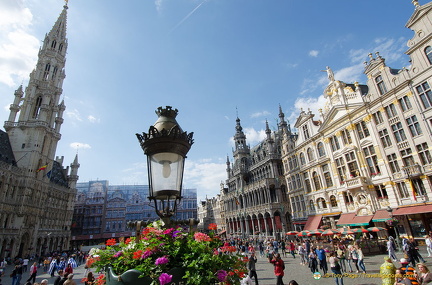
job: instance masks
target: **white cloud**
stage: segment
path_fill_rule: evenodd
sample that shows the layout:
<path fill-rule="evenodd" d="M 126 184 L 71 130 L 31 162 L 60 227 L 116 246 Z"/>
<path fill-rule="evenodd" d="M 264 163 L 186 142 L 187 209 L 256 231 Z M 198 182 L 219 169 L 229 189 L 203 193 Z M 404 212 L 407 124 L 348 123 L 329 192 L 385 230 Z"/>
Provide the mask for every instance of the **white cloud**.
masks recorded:
<path fill-rule="evenodd" d="M 33 19 L 31 12 L 28 8 L 23 8 L 21 1 L 0 1 L 0 82 L 10 87 L 16 85 L 25 78 L 27 78 L 29 74 L 34 67 L 36 62 L 36 58 L 39 47 L 39 40 L 30 33 L 30 29 Z"/>
<path fill-rule="evenodd" d="M 89 149 L 92 147 L 89 144 L 77 142 L 73 142 L 72 144 L 71 142 L 69 146 L 74 149 Z"/>
<path fill-rule="evenodd" d="M 261 112 L 256 112 L 250 115 L 251 118 L 255 118 L 267 116 L 271 114 L 271 113 L 267 111 L 263 111 Z"/>
<path fill-rule="evenodd" d="M 90 121 L 92 123 L 99 123 L 100 121 L 101 120 L 91 115 L 90 114 L 87 118 L 89 122 Z"/>
<path fill-rule="evenodd" d="M 226 174 L 226 163 L 216 163 L 208 161 L 205 162 L 197 161 L 186 160 L 184 175 L 184 188 L 196 188 L 197 190 L 198 201 L 205 199 L 206 195 L 209 198 L 214 197 L 220 193 L 220 184 L 227 179 Z"/>
<path fill-rule="evenodd" d="M 314 120 L 316 120 L 320 119 L 318 110 L 323 108 L 325 106 L 326 100 L 322 95 L 318 97 L 313 98 L 315 97 L 298 98 L 295 103 L 294 106 L 295 107 L 291 114 L 287 117 L 290 122 L 295 122 L 299 116 L 300 110 L 302 110 L 306 112 L 310 110 L 313 114 L 315 114 Z"/>
<path fill-rule="evenodd" d="M 162 2 L 164 1 L 161 0 L 155 0 L 154 4 L 155 2 L 156 11 L 159 13 L 161 13 L 162 6 Z"/>
<path fill-rule="evenodd" d="M 71 119 L 73 119 L 78 121 L 82 121 L 82 119 L 78 110 L 76 109 L 70 111 L 66 111 L 66 115 Z"/>
<path fill-rule="evenodd" d="M 244 128 L 244 132 L 246 136 L 247 142 L 249 144 L 252 146 L 260 142 L 266 138 L 265 130 L 261 129 L 263 130 L 256 131 L 255 129 L 251 128 Z"/>
<path fill-rule="evenodd" d="M 316 50 L 313 50 L 309 51 L 309 56 L 313 57 L 317 57 L 319 53 L 320 52 Z"/>

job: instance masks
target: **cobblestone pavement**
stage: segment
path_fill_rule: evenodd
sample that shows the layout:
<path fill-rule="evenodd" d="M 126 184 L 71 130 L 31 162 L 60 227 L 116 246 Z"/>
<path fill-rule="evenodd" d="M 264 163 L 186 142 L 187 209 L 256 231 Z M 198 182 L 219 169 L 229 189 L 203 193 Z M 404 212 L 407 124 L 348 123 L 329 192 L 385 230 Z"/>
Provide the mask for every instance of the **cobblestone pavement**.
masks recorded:
<path fill-rule="evenodd" d="M 336 284 L 334 278 L 328 277 L 323 277 L 318 280 L 314 279 L 313 275 L 307 266 L 301 265 L 298 257 L 294 259 L 290 254 L 282 258 L 284 259 L 286 266 L 284 279 L 284 283 L 288 284 L 290 280 L 296 280 L 299 285 L 328 284 Z M 380 265 L 385 261 L 383 259 L 386 254 L 378 254 L 365 257 L 365 263 L 367 274 L 357 273 L 346 273 L 350 275 L 343 279 L 345 285 L 350 285 L 354 284 L 359 285 L 380 285 L 382 280 L 378 277 Z M 276 284 L 276 279 L 273 270 L 273 265 L 269 263 L 265 257 L 258 257 L 258 261 L 256 265 L 259 284 L 262 285 L 272 285 Z M 74 279 L 78 285 L 81 284 L 80 281 L 84 276 L 85 270 L 83 264 L 74 270 Z M 7 268 L 0 284 L 7 285 L 11 284 L 12 280 L 9 276 L 13 266 L 9 265 Z M 37 275 L 36 281 L 39 282 L 43 279 L 48 279 L 50 285 L 54 283 L 55 278 L 53 278 L 48 274 L 42 272 L 42 268 L 39 269 L 40 274 Z M 427 258 L 426 248 L 420 246 L 420 251 L 428 264 L 432 262 L 432 258 Z M 28 271 L 23 274 L 21 285 L 23 285 L 29 276 L 29 272 Z M 397 255 L 399 259 L 403 257 L 398 251 Z M 400 263 L 395 263 L 396 268 L 400 266 Z"/>

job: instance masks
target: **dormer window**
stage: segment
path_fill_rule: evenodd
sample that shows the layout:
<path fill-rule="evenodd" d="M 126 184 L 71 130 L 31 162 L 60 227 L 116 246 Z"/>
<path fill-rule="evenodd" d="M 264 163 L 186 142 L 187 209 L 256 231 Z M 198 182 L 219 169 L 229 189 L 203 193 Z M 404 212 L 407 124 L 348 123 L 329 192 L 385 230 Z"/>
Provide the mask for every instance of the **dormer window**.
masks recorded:
<path fill-rule="evenodd" d="M 310 138 L 309 129 L 308 131 L 308 126 L 306 125 L 305 124 L 302 128 L 305 140 Z"/>
<path fill-rule="evenodd" d="M 376 83 L 380 94 L 381 95 L 385 94 L 387 91 L 387 90 L 382 77 L 381 75 L 380 75 L 376 77 L 375 80 Z"/>

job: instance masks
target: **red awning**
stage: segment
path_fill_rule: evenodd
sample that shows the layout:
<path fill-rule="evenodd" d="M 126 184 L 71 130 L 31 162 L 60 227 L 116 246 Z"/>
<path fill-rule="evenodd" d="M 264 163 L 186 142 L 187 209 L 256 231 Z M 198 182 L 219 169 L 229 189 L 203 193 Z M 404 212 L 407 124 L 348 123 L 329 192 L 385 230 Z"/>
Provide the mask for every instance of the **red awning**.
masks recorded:
<path fill-rule="evenodd" d="M 432 212 L 432 205 L 420 205 L 418 206 L 413 206 L 400 208 L 396 209 L 393 213 L 393 215 L 403 215 L 416 214 L 423 213 Z"/>
<path fill-rule="evenodd" d="M 355 213 L 349 213 L 345 214 L 341 214 L 341 215 L 337 223 L 337 225 L 347 225 L 351 224 L 352 221 L 355 216 Z"/>
<path fill-rule="evenodd" d="M 372 218 L 372 221 L 375 222 L 382 222 L 386 221 L 391 218 L 388 211 L 386 210 L 377 210 Z"/>
<path fill-rule="evenodd" d="M 368 225 L 370 222 L 373 216 L 371 215 L 369 216 L 355 216 L 351 224 L 354 225 Z"/>
<path fill-rule="evenodd" d="M 310 216 L 307 221 L 304 227 L 304 230 L 314 230 L 318 229 L 319 226 L 321 222 L 322 216 L 323 215 L 317 215 L 315 216 Z"/>

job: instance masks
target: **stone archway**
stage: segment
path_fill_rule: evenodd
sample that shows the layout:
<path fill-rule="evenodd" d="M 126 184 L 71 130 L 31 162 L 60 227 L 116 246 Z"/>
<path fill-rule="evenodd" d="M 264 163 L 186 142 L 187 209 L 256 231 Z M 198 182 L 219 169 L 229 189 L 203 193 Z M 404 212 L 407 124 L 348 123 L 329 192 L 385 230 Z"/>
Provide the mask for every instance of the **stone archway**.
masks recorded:
<path fill-rule="evenodd" d="M 30 246 L 29 240 L 30 242 L 30 236 L 27 232 L 23 234 L 19 243 L 19 248 L 17 254 L 17 256 L 22 257 L 26 257 L 24 256 L 28 254 L 28 250 Z"/>

